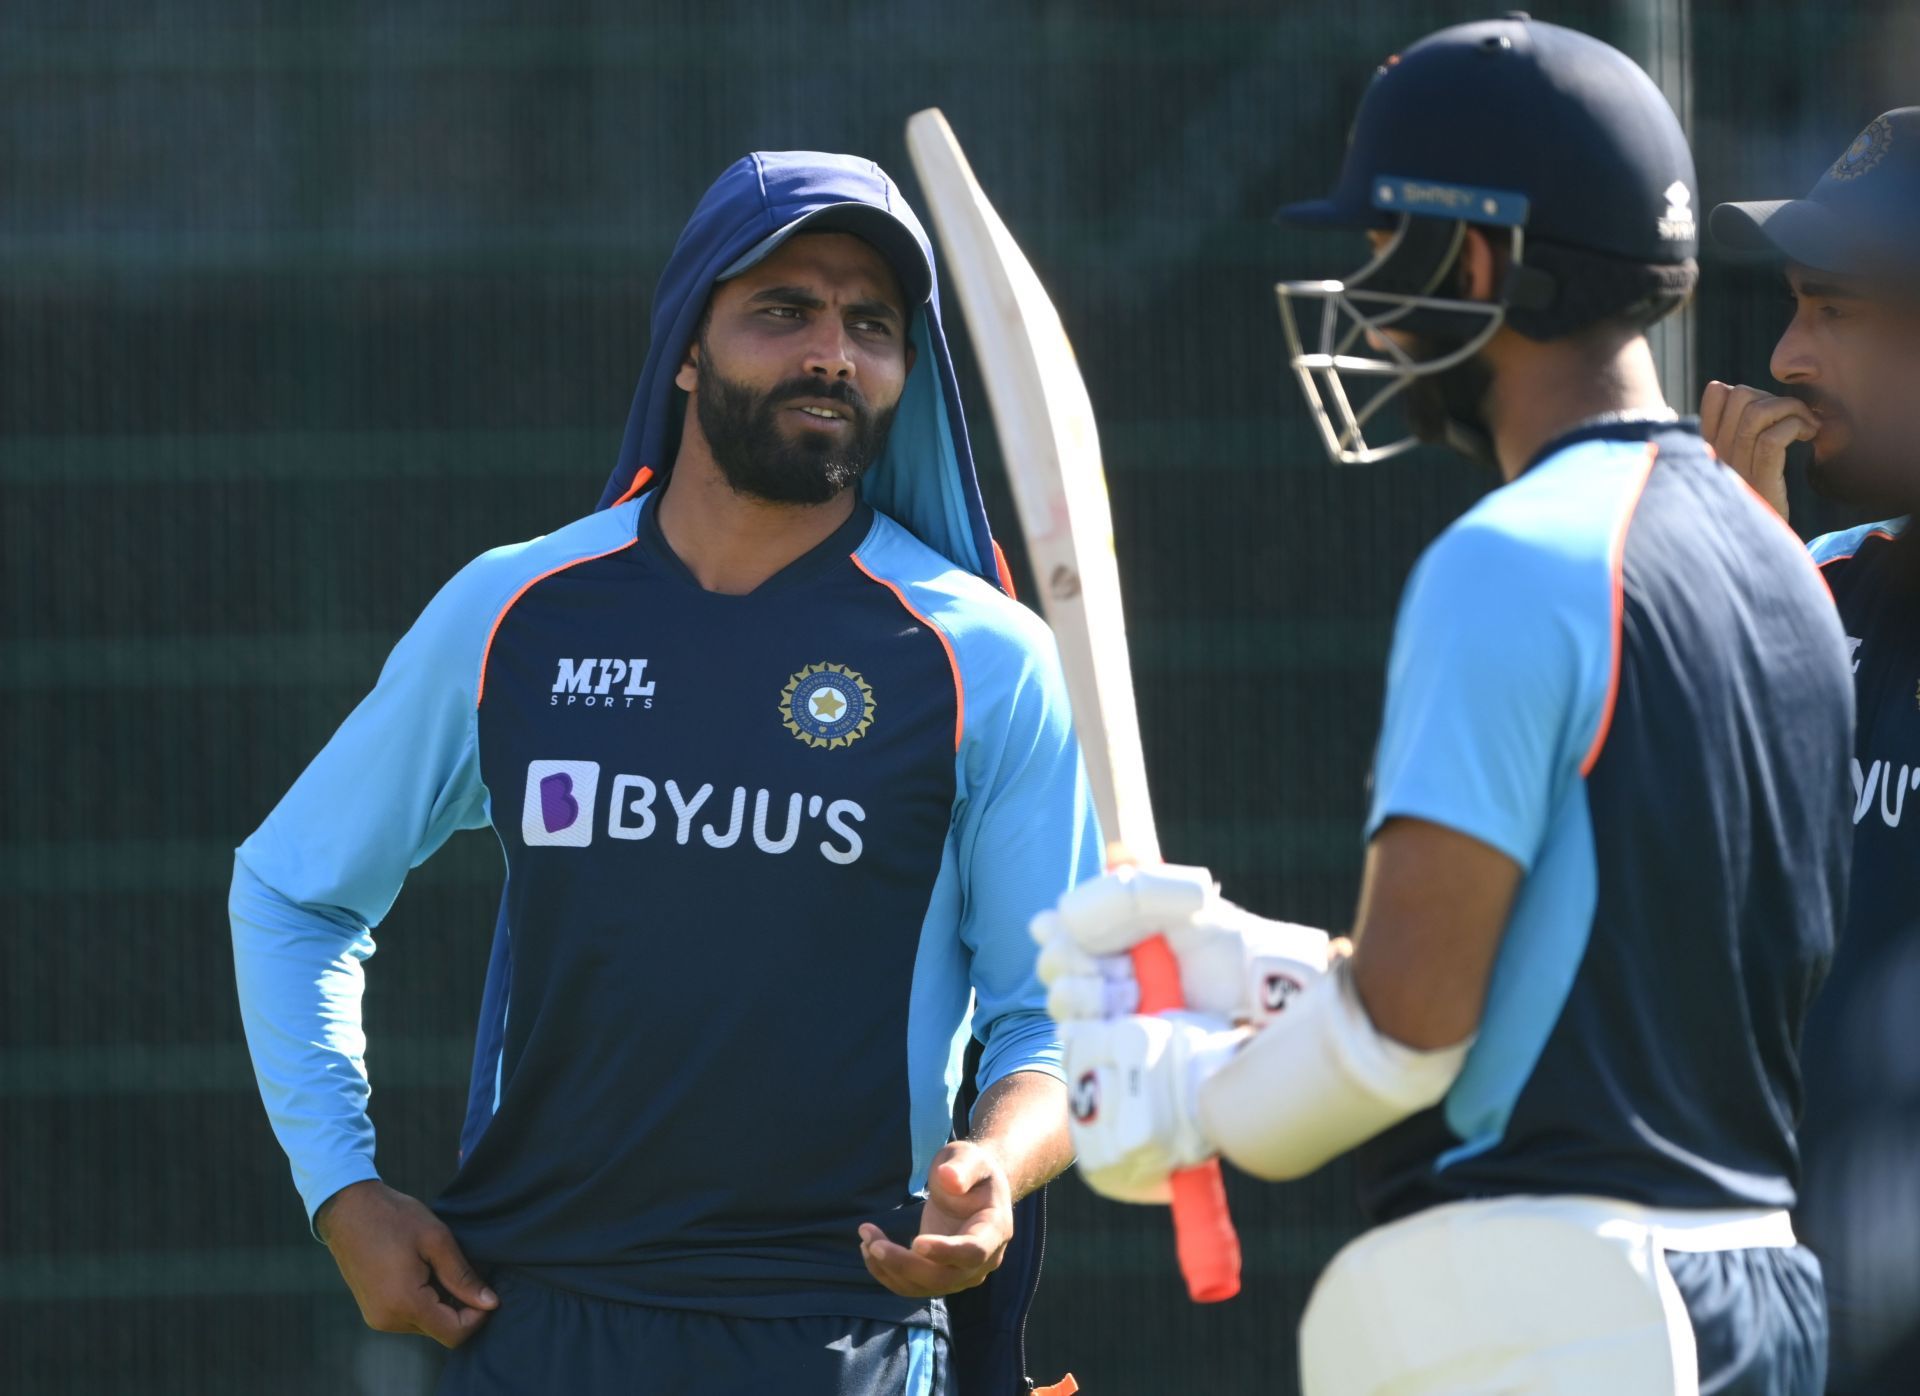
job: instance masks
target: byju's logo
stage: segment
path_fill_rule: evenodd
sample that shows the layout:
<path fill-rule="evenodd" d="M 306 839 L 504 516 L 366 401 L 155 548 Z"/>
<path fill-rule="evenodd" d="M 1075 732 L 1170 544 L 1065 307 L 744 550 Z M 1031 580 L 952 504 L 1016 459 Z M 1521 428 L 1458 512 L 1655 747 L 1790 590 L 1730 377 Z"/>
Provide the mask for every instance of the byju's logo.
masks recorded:
<path fill-rule="evenodd" d="M 1875 760 L 1864 771 L 1859 760 L 1855 758 L 1850 761 L 1850 771 L 1855 799 L 1852 821 L 1857 826 L 1877 807 L 1882 821 L 1888 828 L 1898 828 L 1904 815 L 1904 808 L 1910 793 L 1920 790 L 1920 765 L 1895 764 L 1890 760 Z"/>
<path fill-rule="evenodd" d="M 537 760 L 529 762 L 522 817 L 523 842 L 529 846 L 588 847 L 592 842 L 595 819 L 604 818 L 604 833 L 608 840 L 717 850 L 738 849 L 779 856 L 794 850 L 813 851 L 839 867 L 856 863 L 865 851 L 861 828 L 869 817 L 858 801 L 734 785 L 729 795 L 708 781 L 697 785 L 632 773 L 608 772 L 609 794 L 603 808 L 596 799 L 602 772 L 598 762 Z"/>
<path fill-rule="evenodd" d="M 585 847 L 591 843 L 600 766 L 597 762 L 540 760 L 529 762 L 522 826 L 523 840 L 529 846 Z"/>
<path fill-rule="evenodd" d="M 557 674 L 550 698 L 550 706 L 626 707 L 652 708 L 655 683 L 646 677 L 647 659 L 593 658 L 581 660 L 563 658 L 558 660 Z"/>

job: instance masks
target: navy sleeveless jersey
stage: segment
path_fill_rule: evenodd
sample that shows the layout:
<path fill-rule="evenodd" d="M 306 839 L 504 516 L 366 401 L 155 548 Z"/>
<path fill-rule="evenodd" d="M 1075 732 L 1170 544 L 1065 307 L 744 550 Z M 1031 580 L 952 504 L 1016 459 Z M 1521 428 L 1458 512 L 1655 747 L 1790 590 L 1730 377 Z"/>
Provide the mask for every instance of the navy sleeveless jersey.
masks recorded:
<path fill-rule="evenodd" d="M 486 554 L 447 586 L 395 652 L 378 686 L 240 853 L 233 903 L 243 1002 L 261 1085 L 309 1208 L 373 1169 L 358 1021 L 358 965 L 404 874 L 456 829 L 490 824 L 505 854 L 506 888 L 480 1028 L 460 1169 L 434 1205 L 480 1266 L 514 1265 L 558 1286 L 611 1299 L 747 1315 L 835 1314 L 934 1324 L 939 1306 L 890 1295 L 863 1268 L 856 1230 L 864 1220 L 910 1235 L 932 1155 L 946 1140 L 969 1032 L 980 1039 L 983 1088 L 1019 1069 L 1059 1074 L 1059 1045 L 1036 978 L 1026 920 L 1098 864 L 1100 850 L 1050 634 L 1034 615 L 863 504 L 834 536 L 744 597 L 705 592 L 668 548 L 646 494 L 530 544 Z"/>
<path fill-rule="evenodd" d="M 1666 1208 L 1787 1207 L 1795 1201 L 1800 1032 L 1808 1005 L 1825 972 L 1846 895 L 1848 824 L 1844 769 L 1854 711 L 1844 645 L 1830 599 L 1796 538 L 1685 425 L 1612 423 L 1575 431 L 1458 521 L 1429 550 L 1410 579 L 1396 630 L 1368 834 L 1393 817 L 1419 817 L 1466 833 L 1511 857 L 1524 872 L 1498 954 L 1478 1036 L 1445 1100 L 1366 1145 L 1358 1156 L 1364 1204 L 1380 1220 L 1450 1200 L 1516 1193 L 1601 1195 Z"/>

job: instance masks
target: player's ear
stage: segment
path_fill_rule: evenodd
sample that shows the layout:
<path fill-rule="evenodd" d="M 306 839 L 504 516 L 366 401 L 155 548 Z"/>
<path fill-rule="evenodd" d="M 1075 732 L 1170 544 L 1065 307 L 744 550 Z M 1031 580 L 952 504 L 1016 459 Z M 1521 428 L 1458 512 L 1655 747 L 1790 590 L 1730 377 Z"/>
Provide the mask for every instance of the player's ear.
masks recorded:
<path fill-rule="evenodd" d="M 908 338 L 905 344 L 905 366 L 906 374 L 910 376 L 913 370 L 917 356 L 917 347 L 911 338 Z"/>
<path fill-rule="evenodd" d="M 694 335 L 686 348 L 674 379 L 675 385 L 682 390 L 691 393 L 697 386 L 700 363 L 706 334 L 712 317 L 713 307 L 710 299 L 696 327 Z"/>
<path fill-rule="evenodd" d="M 1501 261 L 1484 230 L 1469 225 L 1456 266 L 1457 291 L 1464 300 L 1489 301 L 1495 300 Z"/>

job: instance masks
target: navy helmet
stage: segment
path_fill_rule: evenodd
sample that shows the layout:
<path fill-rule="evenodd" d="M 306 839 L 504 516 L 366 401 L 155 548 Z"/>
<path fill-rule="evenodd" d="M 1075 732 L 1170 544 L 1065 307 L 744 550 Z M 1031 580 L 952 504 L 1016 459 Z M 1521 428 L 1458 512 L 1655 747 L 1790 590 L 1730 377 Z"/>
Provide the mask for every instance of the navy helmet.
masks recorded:
<path fill-rule="evenodd" d="M 1802 199 L 1719 204 L 1708 222 L 1716 247 L 1729 252 L 1789 260 L 1823 272 L 1912 282 L 1920 273 L 1920 106 L 1884 112 L 1862 131 Z"/>
<path fill-rule="evenodd" d="M 1539 341 L 1564 337 L 1611 317 L 1633 314 L 1647 325 L 1682 301 L 1693 285 L 1697 244 L 1694 163 L 1679 122 L 1658 87 L 1632 59 L 1596 38 L 1515 12 L 1501 19 L 1459 25 L 1428 36 L 1380 66 L 1363 97 L 1337 184 L 1327 197 L 1284 207 L 1282 219 L 1309 226 L 1376 230 L 1391 235 L 1370 262 L 1344 281 L 1281 282 L 1277 288 L 1293 366 L 1330 454 L 1339 463 L 1365 463 L 1390 457 L 1416 444 L 1412 435 L 1377 448 L 1364 438 L 1369 420 L 1413 382 L 1464 366 L 1506 324 Z M 1493 301 L 1471 301 L 1452 293 L 1455 268 L 1469 228 L 1478 226 L 1506 253 L 1503 280 Z M 1448 432 L 1449 443 L 1480 457 L 1491 449 L 1476 425 L 1460 420 Z M 1302 300 L 1320 303 L 1319 334 L 1308 342 L 1295 311 Z M 1344 376 L 1386 380 L 1357 406 Z M 1427 348 L 1420 354 L 1395 340 L 1369 331 L 1410 331 Z"/>

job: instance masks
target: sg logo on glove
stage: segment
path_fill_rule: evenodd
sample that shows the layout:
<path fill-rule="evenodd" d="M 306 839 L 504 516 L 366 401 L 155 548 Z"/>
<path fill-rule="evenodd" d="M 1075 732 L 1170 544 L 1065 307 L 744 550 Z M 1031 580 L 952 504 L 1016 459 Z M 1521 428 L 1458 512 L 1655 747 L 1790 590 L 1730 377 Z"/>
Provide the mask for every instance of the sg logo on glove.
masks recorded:
<path fill-rule="evenodd" d="M 1261 992 L 1261 1006 L 1267 1016 L 1276 1016 L 1285 1010 L 1292 999 L 1304 990 L 1305 986 L 1299 979 L 1288 973 L 1277 971 L 1271 971 L 1266 974 Z"/>
<path fill-rule="evenodd" d="M 1099 1110 L 1099 1086 L 1097 1073 L 1089 1071 L 1082 1074 L 1074 1085 L 1070 1094 L 1070 1103 L 1075 1120 L 1082 1125 L 1090 1124 L 1097 1119 Z"/>

